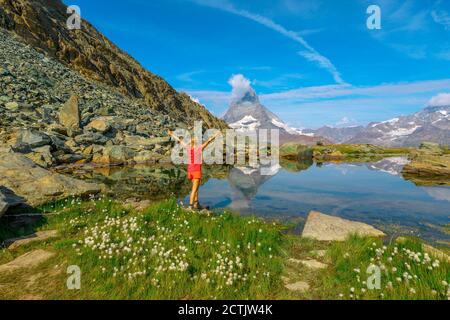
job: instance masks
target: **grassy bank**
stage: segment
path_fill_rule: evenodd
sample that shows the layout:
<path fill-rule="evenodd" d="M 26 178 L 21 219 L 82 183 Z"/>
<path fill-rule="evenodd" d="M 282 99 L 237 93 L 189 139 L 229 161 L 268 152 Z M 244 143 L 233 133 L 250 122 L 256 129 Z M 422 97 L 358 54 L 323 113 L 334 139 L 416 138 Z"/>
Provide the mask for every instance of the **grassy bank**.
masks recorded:
<path fill-rule="evenodd" d="M 52 258 L 31 269 L 22 269 L 9 273 L 0 273 L 1 299 L 25 298 L 30 299 L 381 299 L 446 299 L 450 272 L 449 263 L 426 255 L 418 241 L 409 241 L 400 245 L 394 244 L 384 247 L 382 241 L 353 237 L 342 243 L 321 243 L 287 234 L 285 226 L 249 217 L 242 217 L 229 213 L 209 215 L 186 211 L 173 200 L 156 204 L 142 212 L 137 212 L 107 199 L 99 199 L 85 202 L 73 199 L 40 208 L 44 216 L 26 229 L 0 224 L 0 238 L 4 239 L 29 233 L 31 228 L 38 230 L 58 230 L 58 238 L 27 244 L 16 249 L 1 249 L 0 264 L 4 264 L 32 250 L 42 249 L 56 254 Z M 382 267 L 381 290 L 365 290 L 366 269 L 371 263 Z M 81 290 L 67 290 L 67 266 L 78 265 L 81 270 Z M 303 259 L 317 259 L 326 266 L 316 271 L 295 262 Z M 284 285 L 301 280 L 311 285 L 307 291 L 289 291 Z"/>
<path fill-rule="evenodd" d="M 54 272 L 54 276 L 35 283 L 35 289 L 42 285 L 45 298 L 56 299 L 207 299 L 245 299 L 249 297 L 260 299 L 272 298 L 282 270 L 281 249 L 283 242 L 279 227 L 251 218 L 242 218 L 228 213 L 210 217 L 183 210 L 174 200 L 155 205 L 141 213 L 126 209 L 107 199 L 84 203 L 77 200 L 59 203 L 52 207 L 42 208 L 46 212 L 60 212 L 59 216 L 47 215 L 43 229 L 55 229 L 59 231 L 60 239 L 33 246 L 56 252 L 57 256 L 36 269 L 34 274 Z M 78 291 L 67 291 L 65 270 L 68 265 L 78 265 L 82 272 L 82 289 Z M 7 249 L 2 251 L 0 261 L 5 262 L 31 249 L 25 247 L 16 252 L 11 252 Z M 15 298 L 19 292 L 1 291 L 5 298 Z M 0 283 L 11 283 L 11 276 L 0 274 Z M 11 230 L 3 230 L 2 235 L 12 235 Z M 24 276 L 19 273 L 16 277 Z"/>

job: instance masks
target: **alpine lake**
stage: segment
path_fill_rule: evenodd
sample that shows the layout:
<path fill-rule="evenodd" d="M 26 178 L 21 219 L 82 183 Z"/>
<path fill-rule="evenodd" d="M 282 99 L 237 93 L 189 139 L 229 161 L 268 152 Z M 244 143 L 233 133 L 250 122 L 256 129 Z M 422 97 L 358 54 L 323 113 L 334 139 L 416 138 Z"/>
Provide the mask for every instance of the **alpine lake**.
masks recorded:
<path fill-rule="evenodd" d="M 406 157 L 390 157 L 377 162 L 351 163 L 317 163 L 310 161 L 282 161 L 280 165 L 270 168 L 271 175 L 261 175 L 261 168 L 222 166 L 206 166 L 200 192 L 201 205 L 220 211 L 227 209 L 242 215 L 255 215 L 268 220 L 276 220 L 293 224 L 296 232 L 300 233 L 309 212 L 313 210 L 351 220 L 364 222 L 374 226 L 388 234 L 391 239 L 400 236 L 412 236 L 446 247 L 450 246 L 450 235 L 447 230 L 450 219 L 450 187 L 441 186 L 433 187 L 421 187 L 403 178 L 401 172 L 403 167 L 408 161 Z M 108 195 L 120 201 L 136 201 L 149 200 L 153 202 L 173 197 L 177 198 L 182 203 L 187 204 L 190 190 L 190 183 L 187 179 L 185 166 L 159 165 L 137 165 L 118 167 L 87 167 L 74 169 L 64 172 L 77 178 L 105 185 Z"/>

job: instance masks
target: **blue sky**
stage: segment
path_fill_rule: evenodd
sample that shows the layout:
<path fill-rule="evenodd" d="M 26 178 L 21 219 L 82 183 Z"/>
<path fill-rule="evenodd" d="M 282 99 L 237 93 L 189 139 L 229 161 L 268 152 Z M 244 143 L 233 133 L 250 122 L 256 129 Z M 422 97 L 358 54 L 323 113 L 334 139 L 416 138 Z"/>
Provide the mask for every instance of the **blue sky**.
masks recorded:
<path fill-rule="evenodd" d="M 233 75 L 242 74 L 249 79 L 265 105 L 291 125 L 301 128 L 314 128 L 322 125 L 343 126 L 365 124 L 419 111 L 436 95 L 450 92 L 450 1 L 446 0 L 253 0 L 242 1 L 232 0 L 65 0 L 65 4 L 80 5 L 82 18 L 87 19 L 116 44 L 137 59 L 144 67 L 166 79 L 176 89 L 186 91 L 218 116 L 223 115 L 229 103 L 232 89 L 228 82 Z M 370 4 L 380 5 L 382 17 L 382 30 L 369 30 L 366 25 L 367 9 Z"/>

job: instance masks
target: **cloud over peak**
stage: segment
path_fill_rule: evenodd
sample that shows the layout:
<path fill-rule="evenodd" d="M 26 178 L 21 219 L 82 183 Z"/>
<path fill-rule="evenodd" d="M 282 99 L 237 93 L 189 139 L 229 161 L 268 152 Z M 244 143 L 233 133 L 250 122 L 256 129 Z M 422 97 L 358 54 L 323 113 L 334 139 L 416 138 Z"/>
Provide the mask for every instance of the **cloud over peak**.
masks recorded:
<path fill-rule="evenodd" d="M 245 94 L 251 90 L 253 90 L 251 86 L 251 81 L 241 74 L 236 74 L 238 75 L 233 75 L 229 80 L 228 82 L 232 88 L 232 99 L 234 100 L 238 100 L 245 96 Z"/>
<path fill-rule="evenodd" d="M 429 106 L 435 107 L 439 107 L 450 106 L 450 93 L 441 93 L 431 99 L 428 103 Z"/>

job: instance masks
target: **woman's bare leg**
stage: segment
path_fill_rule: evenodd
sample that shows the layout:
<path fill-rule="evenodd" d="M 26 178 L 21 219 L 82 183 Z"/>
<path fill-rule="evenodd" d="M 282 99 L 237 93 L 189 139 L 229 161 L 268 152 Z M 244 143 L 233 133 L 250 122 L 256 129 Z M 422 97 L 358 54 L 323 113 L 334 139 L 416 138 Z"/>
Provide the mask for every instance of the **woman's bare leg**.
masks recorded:
<path fill-rule="evenodd" d="M 198 180 L 198 185 L 196 189 L 194 200 L 194 203 L 198 203 L 199 201 L 199 190 L 201 182 L 201 180 Z"/>
<path fill-rule="evenodd" d="M 195 202 L 198 202 L 198 194 L 200 183 L 200 179 L 194 179 L 192 182 L 192 190 L 190 198 L 190 204 L 191 206 L 194 205 Z"/>

